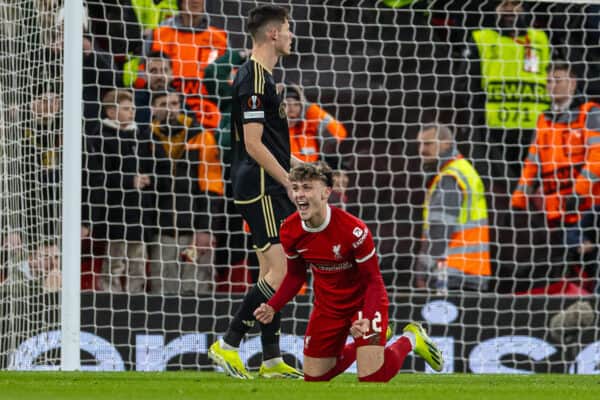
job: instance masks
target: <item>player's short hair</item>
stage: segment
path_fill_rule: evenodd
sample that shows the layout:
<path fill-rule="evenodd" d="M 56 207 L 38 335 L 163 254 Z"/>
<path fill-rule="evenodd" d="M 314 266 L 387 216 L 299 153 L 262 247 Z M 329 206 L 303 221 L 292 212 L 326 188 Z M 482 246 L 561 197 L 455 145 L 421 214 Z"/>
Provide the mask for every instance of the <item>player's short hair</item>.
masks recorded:
<path fill-rule="evenodd" d="M 102 101 L 103 109 L 112 108 L 110 107 L 115 107 L 119 104 L 124 101 L 128 101 L 133 102 L 133 97 L 132 93 L 128 90 L 122 89 L 115 89 L 109 91 L 103 96 Z"/>
<path fill-rule="evenodd" d="M 325 183 L 326 186 L 333 187 L 333 171 L 325 162 L 317 162 L 315 163 L 303 163 L 291 169 L 289 176 L 290 181 L 294 182 L 314 180 L 320 180 Z"/>
<path fill-rule="evenodd" d="M 253 38 L 256 38 L 258 31 L 269 23 L 276 22 L 283 25 L 289 18 L 288 10 L 280 6 L 268 5 L 263 5 L 255 8 L 250 11 L 247 24 L 247 30 Z"/>

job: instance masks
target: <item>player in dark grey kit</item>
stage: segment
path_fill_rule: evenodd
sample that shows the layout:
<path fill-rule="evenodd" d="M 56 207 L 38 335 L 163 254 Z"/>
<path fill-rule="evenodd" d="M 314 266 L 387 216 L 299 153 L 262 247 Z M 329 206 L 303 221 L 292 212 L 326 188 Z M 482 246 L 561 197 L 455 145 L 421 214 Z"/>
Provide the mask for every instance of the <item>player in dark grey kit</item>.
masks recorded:
<path fill-rule="evenodd" d="M 253 312 L 262 303 L 268 301 L 278 288 L 286 273 L 286 259 L 279 238 L 279 227 L 282 221 L 296 209 L 288 196 L 290 185 L 288 174 L 291 164 L 288 124 L 285 109 L 281 96 L 277 91 L 272 72 L 280 57 L 290 54 L 293 35 L 290 31 L 287 9 L 275 6 L 268 5 L 254 8 L 249 14 L 248 29 L 253 41 L 252 58 L 240 67 L 233 85 L 232 108 L 233 159 L 231 169 L 234 199 L 236 207 L 250 227 L 254 247 L 257 253 L 260 271 L 257 284 L 249 290 L 223 338 L 212 344 L 207 355 L 230 376 L 243 379 L 253 378 L 246 369 L 238 353 L 239 343 L 255 323 Z M 279 346 L 280 317 L 278 313 L 271 323 L 261 325 L 261 339 L 263 351 L 263 361 L 258 376 L 269 378 L 302 378 L 302 373 L 283 362 Z"/>

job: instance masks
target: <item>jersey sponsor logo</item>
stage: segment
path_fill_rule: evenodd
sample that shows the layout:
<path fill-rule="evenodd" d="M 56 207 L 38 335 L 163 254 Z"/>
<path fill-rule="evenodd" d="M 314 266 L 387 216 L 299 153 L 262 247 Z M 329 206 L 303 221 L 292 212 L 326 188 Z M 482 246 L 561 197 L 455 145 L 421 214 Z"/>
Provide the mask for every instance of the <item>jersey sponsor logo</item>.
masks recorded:
<path fill-rule="evenodd" d="M 353 233 L 354 236 L 358 238 L 363 234 L 363 230 L 361 228 L 357 227 L 355 227 L 352 233 Z"/>
<path fill-rule="evenodd" d="M 248 98 L 248 107 L 253 110 L 256 110 L 260 108 L 262 104 L 261 105 L 261 101 L 259 97 L 255 95 L 252 95 L 252 96 Z"/>
<path fill-rule="evenodd" d="M 355 248 L 355 249 L 362 245 L 366 239 L 368 235 L 368 230 L 369 229 L 365 228 L 362 234 L 358 240 L 352 244 L 353 248 Z M 359 230 L 361 229 L 357 228 L 354 230 L 359 229 Z"/>
<path fill-rule="evenodd" d="M 343 262 L 345 263 L 333 264 L 326 265 L 324 264 L 311 264 L 312 267 L 318 270 L 325 272 L 335 272 L 350 269 L 353 267 L 353 264 L 349 262 Z"/>
<path fill-rule="evenodd" d="M 332 246 L 332 250 L 335 258 L 339 260 L 340 259 L 342 259 L 341 250 L 341 244 L 337 244 L 337 245 Z"/>

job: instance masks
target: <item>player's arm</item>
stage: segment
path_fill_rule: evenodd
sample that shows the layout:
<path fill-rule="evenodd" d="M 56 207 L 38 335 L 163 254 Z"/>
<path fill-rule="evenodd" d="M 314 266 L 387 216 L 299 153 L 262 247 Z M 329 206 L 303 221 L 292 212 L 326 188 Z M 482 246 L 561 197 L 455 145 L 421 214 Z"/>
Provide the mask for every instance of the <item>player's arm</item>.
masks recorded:
<path fill-rule="evenodd" d="M 365 296 L 363 306 L 358 319 L 366 319 L 370 321 L 369 325 L 376 331 L 378 321 L 381 317 L 382 307 L 387 307 L 388 300 L 380 270 L 374 242 L 370 231 L 364 226 L 364 234 L 352 245 L 356 249 L 354 254 L 356 263 L 359 269 L 360 279 L 365 285 Z"/>
<path fill-rule="evenodd" d="M 361 280 L 366 284 L 365 300 L 363 306 L 362 313 L 363 317 L 371 321 L 377 320 L 377 318 L 380 318 L 381 308 L 385 299 L 387 299 L 387 295 L 381 274 L 377 256 L 373 251 L 373 255 L 366 261 L 359 263 L 359 265 Z"/>
<path fill-rule="evenodd" d="M 299 292 L 306 280 L 306 263 L 297 255 L 293 259 L 288 256 L 287 267 L 287 272 L 281 285 L 274 295 L 267 303 L 263 303 L 255 310 L 254 315 L 259 322 L 266 324 L 271 322 L 275 314 Z"/>

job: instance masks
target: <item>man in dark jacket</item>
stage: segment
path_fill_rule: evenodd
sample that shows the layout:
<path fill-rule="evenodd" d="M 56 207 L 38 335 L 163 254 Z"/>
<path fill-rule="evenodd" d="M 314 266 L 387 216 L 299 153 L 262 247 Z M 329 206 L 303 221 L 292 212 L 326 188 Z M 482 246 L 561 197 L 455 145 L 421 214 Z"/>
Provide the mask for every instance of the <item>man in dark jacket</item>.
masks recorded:
<path fill-rule="evenodd" d="M 107 291 L 136 293 L 143 292 L 145 287 L 145 276 L 146 254 L 144 239 L 146 227 L 150 225 L 149 212 L 154 204 L 153 199 L 151 172 L 152 168 L 149 138 L 143 136 L 143 131 L 139 131 L 134 121 L 133 95 L 129 92 L 124 90 L 112 90 L 103 97 L 103 111 L 106 117 L 102 121 L 100 134 L 97 139 L 100 143 L 99 152 L 91 155 L 93 165 L 100 167 L 90 172 L 92 182 L 99 182 L 102 186 L 92 188 L 96 206 L 104 206 L 102 220 L 106 221 L 106 229 L 105 236 L 108 241 L 107 255 L 102 267 L 102 288 Z M 95 236 L 103 229 L 97 228 Z"/>
<path fill-rule="evenodd" d="M 153 118 L 151 126 L 151 134 L 153 142 L 153 157 L 156 161 L 155 172 L 157 178 L 158 206 L 157 217 L 158 231 L 154 237 L 150 251 L 151 263 L 151 292 L 158 294 L 185 294 L 194 295 L 200 292 L 210 291 L 214 282 L 213 254 L 214 239 L 209 230 L 209 218 L 202 198 L 196 195 L 198 175 L 197 169 L 191 161 L 191 154 L 187 147 L 187 143 L 196 137 L 203 134 L 203 130 L 195 121 L 193 117 L 185 114 L 182 109 L 180 95 L 172 91 L 155 93 L 151 100 Z"/>

